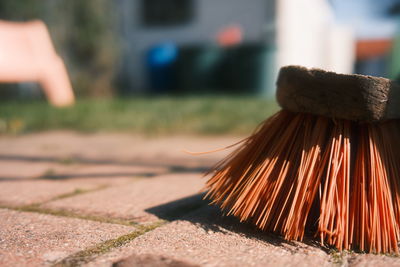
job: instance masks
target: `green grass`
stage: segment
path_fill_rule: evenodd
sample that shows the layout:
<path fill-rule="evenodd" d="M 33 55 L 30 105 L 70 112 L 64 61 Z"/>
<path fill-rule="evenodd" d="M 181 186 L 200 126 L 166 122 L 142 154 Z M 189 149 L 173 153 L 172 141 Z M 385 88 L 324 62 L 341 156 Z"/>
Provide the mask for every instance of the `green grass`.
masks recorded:
<path fill-rule="evenodd" d="M 46 102 L 41 101 L 31 102 L 0 102 L 0 133 L 13 134 L 51 130 L 68 129 L 86 132 L 107 131 L 119 131 L 153 135 L 176 134 L 248 134 L 262 121 L 276 111 L 278 107 L 276 101 L 253 97 L 163 97 L 147 98 L 143 97 L 123 99 L 119 98 L 109 99 L 80 99 L 74 107 L 60 109 L 49 106 Z"/>

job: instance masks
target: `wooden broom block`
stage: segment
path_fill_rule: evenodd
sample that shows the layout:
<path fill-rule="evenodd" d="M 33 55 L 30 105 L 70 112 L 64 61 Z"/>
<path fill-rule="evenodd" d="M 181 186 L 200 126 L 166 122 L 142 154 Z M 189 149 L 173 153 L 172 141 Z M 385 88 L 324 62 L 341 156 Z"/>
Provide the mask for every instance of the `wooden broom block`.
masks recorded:
<path fill-rule="evenodd" d="M 318 69 L 309 69 L 299 66 L 286 66 L 281 69 L 278 76 L 277 85 L 277 98 L 278 102 L 282 108 L 294 112 L 309 113 L 328 117 L 369 123 L 385 121 L 391 119 L 400 118 L 400 86 L 393 81 L 385 78 L 362 75 L 355 75 L 339 74 Z"/>

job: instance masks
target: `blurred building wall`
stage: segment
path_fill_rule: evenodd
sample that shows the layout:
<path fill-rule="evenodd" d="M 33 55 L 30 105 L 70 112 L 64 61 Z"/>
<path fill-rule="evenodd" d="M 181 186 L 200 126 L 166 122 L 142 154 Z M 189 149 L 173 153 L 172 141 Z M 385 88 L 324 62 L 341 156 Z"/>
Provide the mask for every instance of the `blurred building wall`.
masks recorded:
<path fill-rule="evenodd" d="M 224 27 L 232 25 L 238 25 L 242 28 L 244 35 L 244 42 L 264 42 L 269 43 L 274 42 L 274 35 L 273 31 L 275 22 L 275 0 L 254 0 L 250 1 L 236 0 L 193 0 L 194 10 L 192 19 L 186 24 L 177 26 L 149 27 L 143 25 L 142 18 L 142 1 L 120 0 L 116 1 L 120 16 L 118 21 L 121 34 L 122 49 L 121 53 L 122 57 L 119 68 L 120 70 L 120 78 L 125 85 L 119 88 L 126 88 L 130 92 L 142 92 L 146 90 L 147 86 L 147 82 L 145 64 L 145 55 L 149 48 L 159 43 L 166 42 L 172 42 L 178 45 L 191 44 L 195 43 L 208 45 L 215 44 L 215 38 L 217 33 Z"/>
<path fill-rule="evenodd" d="M 336 23 L 333 15 L 333 11 L 327 0 L 279 0 L 277 4 L 277 34 L 278 56 L 277 54 L 278 67 L 289 65 L 300 65 L 311 68 L 318 68 L 343 73 L 352 73 L 355 59 L 355 42 L 354 35 L 350 27 Z"/>

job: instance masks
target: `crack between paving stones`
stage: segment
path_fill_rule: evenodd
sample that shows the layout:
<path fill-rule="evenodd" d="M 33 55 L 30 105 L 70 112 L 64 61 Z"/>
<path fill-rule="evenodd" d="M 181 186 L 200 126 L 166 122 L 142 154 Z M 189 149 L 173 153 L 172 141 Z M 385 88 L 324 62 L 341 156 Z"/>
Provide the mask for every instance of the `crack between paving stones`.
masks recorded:
<path fill-rule="evenodd" d="M 80 219 L 99 222 L 105 223 L 116 224 L 127 226 L 141 227 L 143 225 L 141 223 L 134 220 L 130 220 L 106 217 L 102 216 L 90 215 L 84 215 L 71 211 L 61 209 L 61 210 L 45 208 L 41 207 L 43 205 L 57 200 L 64 199 L 84 194 L 102 190 L 113 186 L 103 184 L 93 189 L 83 189 L 77 188 L 72 192 L 59 195 L 45 201 L 31 204 L 18 206 L 0 205 L 0 209 L 7 209 L 16 211 L 37 213 L 61 217 L 75 218 Z M 188 205 L 181 206 L 177 209 L 173 209 L 166 213 L 161 220 L 170 222 L 176 220 L 185 215 L 198 209 L 199 209 L 205 205 L 204 203 L 192 203 Z M 135 177 L 133 182 L 141 180 L 141 177 Z"/>
<path fill-rule="evenodd" d="M 330 259 L 329 261 L 335 266 L 341 267 L 344 266 L 354 266 L 353 262 L 356 258 L 357 256 L 367 254 L 369 253 L 366 253 L 361 251 L 351 250 L 347 250 L 339 251 L 336 249 L 330 249 L 328 253 Z M 390 257 L 398 258 L 400 257 L 398 254 L 388 253 L 371 253 L 369 254 L 377 255 L 382 255 Z"/>
<path fill-rule="evenodd" d="M 35 205 L 39 206 L 50 202 L 75 196 L 93 192 L 98 191 L 111 187 L 110 185 L 103 184 L 93 189 L 83 189 L 77 188 L 72 192 L 59 195 L 50 199 L 49 200 L 38 203 L 33 204 L 31 205 Z"/>
<path fill-rule="evenodd" d="M 24 212 L 29 212 L 50 215 L 61 217 L 75 218 L 80 219 L 105 223 L 117 224 L 127 226 L 137 226 L 139 223 L 132 221 L 121 219 L 112 218 L 92 215 L 84 215 L 78 214 L 74 212 L 63 210 L 55 210 L 46 208 L 42 208 L 41 205 L 49 203 L 58 200 L 76 196 L 101 190 L 111 187 L 112 186 L 103 184 L 93 189 L 81 189 L 77 188 L 75 191 L 68 193 L 59 195 L 48 200 L 41 202 L 27 205 L 15 206 L 0 205 L 0 208 L 5 209 Z"/>
<path fill-rule="evenodd" d="M 62 267 L 75 266 L 79 266 L 85 263 L 92 261 L 99 256 L 111 251 L 112 249 L 120 247 L 130 242 L 136 238 L 144 234 L 170 222 L 176 220 L 185 215 L 195 211 L 203 207 L 204 203 L 191 204 L 185 207 L 180 207 L 179 211 L 177 210 L 173 210 L 168 213 L 168 218 L 162 219 L 156 222 L 147 225 L 143 225 L 137 222 L 127 220 L 91 215 L 81 215 L 74 212 L 63 210 L 55 210 L 41 207 L 41 205 L 54 201 L 104 189 L 112 186 L 109 185 L 101 185 L 98 187 L 90 190 L 80 189 L 79 188 L 72 192 L 60 195 L 46 201 L 29 205 L 15 206 L 0 205 L 0 209 L 5 209 L 23 212 L 29 212 L 50 215 L 60 217 L 64 217 L 80 219 L 91 221 L 129 226 L 133 226 L 137 229 L 130 233 L 117 238 L 108 240 L 86 249 L 73 254 L 60 261 L 53 263 L 53 266 Z M 138 180 L 138 177 L 134 177 Z"/>
<path fill-rule="evenodd" d="M 71 179 L 70 174 L 62 173 L 57 173 L 57 171 L 52 168 L 46 169 L 43 173 L 36 176 L 25 178 L 17 179 L 20 180 L 47 180 L 60 181 L 68 179 Z M 175 172 L 167 171 L 162 171 L 164 172 L 156 173 L 134 173 L 126 175 L 124 176 L 128 176 L 134 180 L 139 180 L 147 178 L 161 175 L 166 174 L 173 173 Z M 76 175 L 72 175 L 73 178 Z M 88 176 L 87 173 L 86 176 Z"/>
<path fill-rule="evenodd" d="M 8 206 L 0 205 L 0 208 L 5 209 L 24 212 L 29 212 L 43 214 L 56 216 L 60 217 L 64 217 L 80 219 L 99 222 L 106 223 L 122 225 L 127 226 L 135 226 L 140 225 L 136 222 L 126 220 L 114 218 L 97 216 L 93 215 L 83 215 L 75 213 L 70 211 L 62 210 L 54 210 L 40 207 L 40 204 L 34 204 L 32 205 L 12 207 Z"/>
<path fill-rule="evenodd" d="M 74 212 L 63 210 L 55 210 L 46 208 L 42 208 L 41 205 L 54 201 L 71 197 L 88 193 L 98 191 L 112 186 L 103 184 L 93 189 L 86 190 L 77 188 L 75 191 L 68 193 L 59 195 L 49 200 L 38 203 L 30 204 L 31 205 L 14 206 L 0 205 L 0 208 L 5 209 L 24 212 L 30 212 L 55 216 L 81 219 L 98 222 L 116 224 L 128 226 L 137 226 L 138 224 L 137 222 L 121 219 L 112 218 L 92 215 L 84 215 L 78 214 Z"/>
<path fill-rule="evenodd" d="M 106 184 L 102 184 L 92 189 L 85 189 L 77 188 L 72 192 L 59 195 L 45 201 L 28 205 L 25 207 L 34 206 L 38 206 L 38 207 L 44 204 L 45 204 L 62 199 L 64 199 L 84 194 L 98 191 L 112 187 L 112 185 Z M 141 180 L 145 178 L 146 177 L 132 177 L 132 179 L 129 183 L 133 183 Z"/>
<path fill-rule="evenodd" d="M 28 205 L 16 206 L 0 205 L 0 209 L 5 209 L 23 212 L 27 212 L 50 215 L 60 217 L 64 217 L 73 218 L 104 223 L 116 224 L 120 225 L 138 227 L 142 227 L 141 223 L 134 220 L 130 220 L 115 218 L 101 216 L 91 215 L 87 215 L 79 214 L 75 212 L 66 210 L 60 210 L 44 208 L 40 206 L 55 200 L 62 199 L 78 195 L 95 191 L 103 189 L 107 187 L 101 186 L 96 189 L 90 190 L 80 190 L 73 192 L 57 196 L 47 201 L 42 202 Z M 173 210 L 167 213 L 161 220 L 170 222 L 178 219 L 185 215 L 203 207 L 205 205 L 202 203 L 198 203 L 194 204 L 191 204 L 187 206 L 179 207 L 179 210 Z"/>
<path fill-rule="evenodd" d="M 79 266 L 86 263 L 92 261 L 99 256 L 111 251 L 111 250 L 122 246 L 132 241 L 136 238 L 165 224 L 169 221 L 161 220 L 151 224 L 145 225 L 137 226 L 137 230 L 128 234 L 120 236 L 114 239 L 107 240 L 86 249 L 73 254 L 51 265 L 54 267 L 66 267 Z"/>

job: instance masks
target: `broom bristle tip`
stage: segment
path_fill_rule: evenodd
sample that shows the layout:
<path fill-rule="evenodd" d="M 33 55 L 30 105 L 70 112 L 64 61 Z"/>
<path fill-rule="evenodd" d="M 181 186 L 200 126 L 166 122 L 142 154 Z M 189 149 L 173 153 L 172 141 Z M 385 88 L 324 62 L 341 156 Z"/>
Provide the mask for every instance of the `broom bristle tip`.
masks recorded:
<path fill-rule="evenodd" d="M 262 230 L 281 233 L 288 240 L 303 240 L 306 231 L 314 232 L 323 244 L 334 245 L 338 250 L 351 249 L 372 252 L 398 253 L 400 213 L 400 162 L 397 158 L 397 154 L 400 150 L 400 142 L 396 140 L 400 133 L 397 121 L 373 125 L 363 125 L 344 120 L 333 121 L 324 117 L 281 111 L 263 124 L 251 138 L 224 160 L 218 164 L 214 174 L 207 182 L 208 192 L 206 196 L 212 199 L 212 203 L 220 205 L 224 211 L 237 217 L 242 221 L 250 221 Z"/>

